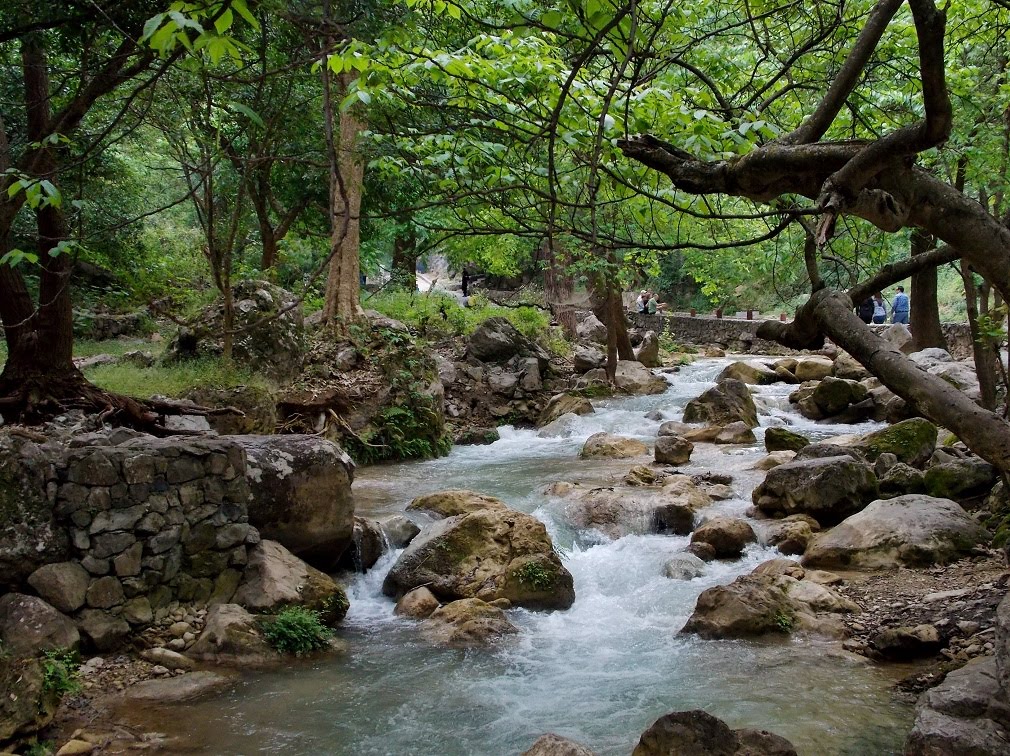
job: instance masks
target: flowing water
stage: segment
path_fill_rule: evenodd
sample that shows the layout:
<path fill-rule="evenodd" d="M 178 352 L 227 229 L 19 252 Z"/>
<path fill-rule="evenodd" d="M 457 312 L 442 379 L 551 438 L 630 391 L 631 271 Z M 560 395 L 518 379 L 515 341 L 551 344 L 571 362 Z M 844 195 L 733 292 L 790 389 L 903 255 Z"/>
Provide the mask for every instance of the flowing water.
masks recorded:
<path fill-rule="evenodd" d="M 449 488 L 471 488 L 494 495 L 544 521 L 575 579 L 576 601 L 570 610 L 547 613 L 513 610 L 508 613 L 522 634 L 491 649 L 456 650 L 432 647 L 419 637 L 416 623 L 392 615 L 393 602 L 380 593 L 382 578 L 398 554 L 387 554 L 368 574 L 349 581 L 351 608 L 340 634 L 349 644 L 348 655 L 246 676 L 236 689 L 212 701 L 172 714 L 187 730 L 186 752 L 225 754 L 519 754 L 544 732 L 555 732 L 584 743 L 600 754 L 629 754 L 642 731 L 664 712 L 701 707 L 734 726 L 769 729 L 791 739 L 802 754 L 897 754 L 911 723 L 911 707 L 892 698 L 893 676 L 831 643 L 805 638 L 762 642 L 708 641 L 678 634 L 703 589 L 730 581 L 778 552 L 751 545 L 741 561 L 709 563 L 704 577 L 678 582 L 662 576 L 662 563 L 689 543 L 688 537 L 641 535 L 612 540 L 572 530 L 562 517 L 562 503 L 541 493 L 551 481 L 605 482 L 629 470 L 628 461 L 583 461 L 576 456 L 587 436 L 602 430 L 653 441 L 660 421 L 645 416 L 658 410 L 664 419 L 681 419 L 684 404 L 709 386 L 728 359 L 703 361 L 668 376 L 672 387 L 664 395 L 596 401 L 596 413 L 577 420 L 567 438 L 540 438 L 536 431 L 503 429 L 501 440 L 487 447 L 458 447 L 443 459 L 363 469 L 354 484 L 358 513 L 371 517 L 400 511 L 418 494 Z M 697 444 L 687 474 L 711 470 L 731 474 L 736 497 L 705 510 L 742 515 L 750 504 L 750 492 L 764 474 L 745 469 L 763 455 L 762 428 L 785 423 L 812 437 L 822 438 L 869 427 L 815 425 L 790 410 L 787 399 L 791 386 L 754 388 L 762 422 L 756 445 L 739 448 Z"/>

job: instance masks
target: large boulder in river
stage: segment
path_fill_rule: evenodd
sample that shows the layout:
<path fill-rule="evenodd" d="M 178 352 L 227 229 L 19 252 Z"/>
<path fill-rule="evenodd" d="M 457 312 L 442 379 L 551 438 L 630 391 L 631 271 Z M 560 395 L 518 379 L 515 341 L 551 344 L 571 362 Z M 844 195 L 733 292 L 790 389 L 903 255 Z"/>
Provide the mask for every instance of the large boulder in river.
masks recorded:
<path fill-rule="evenodd" d="M 645 333 L 641 343 L 635 350 L 635 356 L 638 361 L 645 366 L 651 368 L 660 367 L 662 364 L 659 354 L 659 338 L 655 332 L 650 330 Z"/>
<path fill-rule="evenodd" d="M 670 386 L 663 378 L 654 374 L 640 362 L 631 360 L 619 360 L 616 369 L 614 384 L 625 393 L 636 395 L 651 395 L 664 393 Z"/>
<path fill-rule="evenodd" d="M 531 747 L 520 756 L 595 756 L 594 752 L 582 745 L 576 742 L 549 732 L 535 741 Z"/>
<path fill-rule="evenodd" d="M 584 397 L 564 393 L 552 396 L 538 418 L 536 424 L 536 428 L 541 428 L 553 422 L 565 414 L 571 414 L 579 416 L 595 413 L 591 401 Z"/>
<path fill-rule="evenodd" d="M 685 405 L 684 422 L 693 423 L 706 423 L 712 425 L 725 426 L 738 421 L 745 423 L 749 428 L 758 427 L 757 410 L 749 390 L 743 382 L 733 379 L 725 379 Z"/>
<path fill-rule="evenodd" d="M 878 495 L 878 485 L 876 477 L 869 466 L 845 455 L 815 459 L 807 459 L 785 463 L 770 470 L 765 479 L 752 493 L 752 501 L 763 513 L 775 516 L 786 516 L 796 514 L 808 514 L 822 524 L 834 524 L 860 510 Z"/>
<path fill-rule="evenodd" d="M 836 615 L 858 612 L 858 606 L 826 586 L 805 577 L 805 570 L 787 560 L 775 560 L 757 567 L 752 573 L 738 577 L 732 583 L 707 589 L 698 598 L 694 612 L 681 632 L 697 634 L 708 639 L 741 638 L 787 633 L 798 630 L 835 634 L 842 632 Z M 782 570 L 777 568 L 778 561 L 793 564 L 797 569 Z M 766 564 L 775 569 L 765 569 Z"/>
<path fill-rule="evenodd" d="M 691 442 L 679 436 L 673 435 L 661 435 L 656 438 L 654 454 L 656 462 L 662 464 L 681 465 L 689 463 L 694 446 Z"/>
<path fill-rule="evenodd" d="M 482 362 L 503 363 L 516 356 L 536 357 L 540 362 L 541 369 L 545 369 L 549 361 L 549 356 L 544 350 L 522 334 L 504 317 L 496 316 L 487 319 L 477 327 L 471 336 L 467 348 L 467 355 Z"/>
<path fill-rule="evenodd" d="M 652 724 L 641 737 L 631 756 L 796 756 L 796 751 L 788 740 L 768 731 L 749 729 L 732 730 L 726 723 L 702 710 L 673 712 L 665 715 Z"/>
<path fill-rule="evenodd" d="M 637 440 L 604 432 L 591 435 L 586 441 L 580 453 L 581 457 L 585 459 L 597 459 L 601 458 L 620 459 L 636 457 L 648 453 L 648 446 L 642 442 Z"/>
<path fill-rule="evenodd" d="M 262 537 L 279 542 L 297 556 L 324 570 L 333 568 L 351 542 L 354 523 L 354 505 L 351 487 L 355 467 L 349 456 L 332 442 L 311 435 L 276 435 L 272 436 L 229 436 L 246 451 L 246 474 L 250 484 L 249 522 L 259 530 Z"/>
<path fill-rule="evenodd" d="M 796 451 L 810 444 L 810 442 L 805 436 L 782 427 L 771 427 L 766 430 L 764 439 L 765 447 L 768 452 L 772 452 L 785 450 Z"/>
<path fill-rule="evenodd" d="M 702 523 L 693 533 L 691 539 L 692 543 L 706 543 L 713 547 L 715 558 L 726 559 L 738 558 L 748 544 L 756 542 L 756 535 L 752 527 L 744 520 L 722 516 L 717 516 Z"/>
<path fill-rule="evenodd" d="M 503 597 L 515 605 L 531 608 L 568 608 L 574 600 L 573 577 L 563 566 L 543 523 L 530 515 L 507 508 L 478 510 L 446 518 L 424 528 L 403 552 L 384 580 L 383 591 L 386 595 L 398 597 L 419 586 L 426 585 L 440 600 L 449 601 L 466 598 L 477 598 L 489 602 Z"/>
<path fill-rule="evenodd" d="M 627 535 L 655 532 L 670 532 L 684 536 L 692 529 L 695 511 L 711 503 L 711 498 L 686 475 L 671 475 L 663 478 L 660 485 L 642 486 L 585 487 L 568 484 L 556 484 L 547 492 L 569 500 L 565 507 L 565 515 L 575 528 L 598 531 L 615 540 Z"/>
<path fill-rule="evenodd" d="M 810 357 L 798 360 L 794 372 L 797 379 L 801 382 L 822 380 L 832 373 L 833 365 L 832 361 L 824 357 Z"/>
<path fill-rule="evenodd" d="M 248 560 L 242 580 L 234 596 L 235 603 L 257 612 L 275 612 L 292 605 L 303 605 L 320 613 L 327 624 L 332 625 L 340 621 L 345 615 L 349 605 L 346 595 L 340 585 L 327 575 L 300 560 L 280 544 L 269 540 L 264 540 L 249 550 Z"/>
<path fill-rule="evenodd" d="M 817 384 L 812 393 L 810 398 L 825 418 L 838 415 L 851 405 L 861 402 L 869 396 L 866 387 L 856 381 L 827 376 Z"/>
<path fill-rule="evenodd" d="M 470 490 L 462 489 L 451 489 L 415 497 L 407 507 L 407 511 L 421 511 L 441 519 L 486 509 L 499 510 L 509 508 L 506 504 L 497 498 Z"/>
<path fill-rule="evenodd" d="M 928 461 L 935 449 L 937 437 L 937 427 L 925 418 L 911 418 L 860 437 L 852 446 L 860 452 L 868 461 L 873 462 L 883 453 L 890 453 L 896 455 L 898 461 L 919 468 Z"/>
<path fill-rule="evenodd" d="M 0 593 L 5 589 L 15 590 L 22 586 L 26 578 L 43 564 L 63 561 L 69 554 L 69 541 L 66 529 L 55 526 L 54 505 L 47 495 L 47 482 L 52 458 L 38 445 L 20 437 L 5 434 L 0 437 L 0 539 Z"/>
<path fill-rule="evenodd" d="M 949 563 L 965 555 L 988 540 L 989 534 L 955 502 L 923 495 L 911 494 L 884 500 L 878 500 L 832 529 L 815 537 L 809 546 L 803 560 L 804 565 L 821 568 L 884 569 L 897 565 L 918 566 Z"/>
<path fill-rule="evenodd" d="M 234 319 L 233 327 L 238 331 L 232 346 L 234 359 L 237 364 L 251 366 L 281 381 L 295 377 L 301 369 L 306 351 L 305 327 L 302 310 L 294 294 L 272 283 L 251 280 L 237 282 L 232 288 Z M 219 356 L 223 353 L 224 304 L 222 299 L 207 307 L 192 327 L 183 327 L 166 348 L 165 359 L 169 361 Z"/>
<path fill-rule="evenodd" d="M 774 370 L 763 363 L 756 361 L 750 360 L 734 362 L 726 366 L 717 378 L 717 383 L 727 379 L 735 379 L 751 385 L 764 385 L 774 383 L 781 380 Z"/>
<path fill-rule="evenodd" d="M 458 647 L 481 646 L 505 636 L 518 633 L 518 629 L 507 617 L 502 609 L 477 598 L 467 598 L 453 601 L 434 610 L 423 623 L 422 632 L 429 641 L 443 645 Z"/>

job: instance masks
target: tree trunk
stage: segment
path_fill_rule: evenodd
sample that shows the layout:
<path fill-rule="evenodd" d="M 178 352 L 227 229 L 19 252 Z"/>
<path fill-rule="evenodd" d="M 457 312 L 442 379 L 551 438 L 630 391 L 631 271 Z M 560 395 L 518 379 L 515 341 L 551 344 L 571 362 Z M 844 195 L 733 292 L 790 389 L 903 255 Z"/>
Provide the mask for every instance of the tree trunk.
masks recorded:
<path fill-rule="evenodd" d="M 339 111 L 339 144 L 333 135 L 334 102 L 329 93 L 329 77 L 324 63 L 324 102 L 328 149 L 331 164 L 330 177 L 331 258 L 323 314 L 324 322 L 331 322 L 335 319 L 352 319 L 361 314 L 359 293 L 360 287 L 360 208 L 363 186 L 364 163 L 357 148 L 357 142 L 364 125 L 357 115 L 356 106 Z M 338 75 L 337 100 L 338 104 L 348 92 L 358 73 L 345 73 Z"/>
<path fill-rule="evenodd" d="M 8 348 L 8 357 L 0 378 L 0 393 L 18 392 L 31 398 L 30 403 L 47 398 L 46 386 L 64 383 L 81 384 L 84 379 L 73 364 L 73 317 L 70 293 L 71 258 L 66 252 L 53 256 L 49 252 L 68 237 L 61 208 L 48 204 L 37 211 L 39 274 L 39 306 L 36 311 L 21 274 L 5 265 L 0 273 L 0 314 L 3 318 Z M 27 120 L 27 139 L 35 142 L 42 141 L 50 132 L 50 97 L 47 58 L 39 34 L 26 35 L 22 44 Z M 57 162 L 51 148 L 42 149 L 37 162 L 38 174 L 56 185 Z"/>
<path fill-rule="evenodd" d="M 412 292 L 417 289 L 416 244 L 416 233 L 412 224 L 408 222 L 405 228 L 396 234 L 393 245 L 392 262 L 392 274 L 394 286 L 401 289 Z"/>
<path fill-rule="evenodd" d="M 572 339 L 576 338 L 576 314 L 572 302 L 574 291 L 574 278 L 567 270 L 566 256 L 558 247 L 558 242 L 545 239 L 542 245 L 542 256 L 545 261 L 544 276 L 546 304 L 562 328 L 567 338 Z"/>
<path fill-rule="evenodd" d="M 912 275 L 910 290 L 910 328 L 913 339 L 913 346 L 916 351 L 934 347 L 947 350 L 947 344 L 940 325 L 937 297 L 937 271 L 935 267 L 929 267 Z M 910 252 L 912 256 L 925 253 L 935 246 L 935 241 L 916 228 L 911 234 L 911 245 Z"/>
<path fill-rule="evenodd" d="M 627 325 L 624 313 L 620 287 L 615 275 L 609 272 L 599 272 L 593 275 L 593 285 L 591 301 L 591 308 L 595 316 L 606 325 L 608 334 L 608 366 L 612 361 L 616 370 L 616 360 L 635 360 L 634 353 L 627 330 Z M 616 266 L 608 264 L 608 271 L 616 270 Z"/>
<path fill-rule="evenodd" d="M 982 406 L 993 411 L 996 406 L 996 366 L 994 362 L 994 350 L 990 339 L 980 332 L 979 322 L 978 294 L 971 269 L 963 259 L 960 264 L 960 268 L 965 294 L 966 309 L 972 342 L 973 354 L 980 391 Z"/>

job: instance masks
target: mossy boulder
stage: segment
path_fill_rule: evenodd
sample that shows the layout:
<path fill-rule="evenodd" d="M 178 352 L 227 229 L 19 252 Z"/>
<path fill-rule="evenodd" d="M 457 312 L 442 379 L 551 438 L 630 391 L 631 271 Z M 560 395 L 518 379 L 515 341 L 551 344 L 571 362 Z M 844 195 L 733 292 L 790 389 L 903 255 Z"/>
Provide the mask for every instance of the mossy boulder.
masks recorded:
<path fill-rule="evenodd" d="M 747 385 L 737 379 L 725 379 L 686 404 L 684 415 L 684 423 L 706 423 L 712 425 L 725 426 L 738 421 L 743 422 L 750 428 L 758 427 L 757 410 Z"/>
<path fill-rule="evenodd" d="M 931 465 L 925 472 L 924 477 L 925 491 L 932 496 L 960 500 L 985 494 L 995 485 L 997 478 L 995 468 L 983 460 L 976 458 L 969 458 Z"/>
<path fill-rule="evenodd" d="M 292 378 L 298 374 L 304 362 L 307 347 L 303 314 L 295 296 L 277 285 L 264 281 L 238 281 L 232 288 L 235 333 L 233 345 L 233 357 L 236 363 L 250 366 L 279 380 Z M 223 353 L 224 301 L 218 301 L 203 310 L 195 326 L 182 328 L 166 348 L 165 359 L 169 361 L 211 356 L 219 356 Z"/>
<path fill-rule="evenodd" d="M 882 453 L 893 453 L 899 461 L 919 468 L 928 461 L 935 449 L 937 437 L 937 427 L 925 418 L 910 418 L 880 430 L 864 435 L 852 445 L 860 451 L 866 459 L 873 463 Z"/>
<path fill-rule="evenodd" d="M 424 528 L 403 552 L 384 580 L 383 593 L 396 598 L 424 584 L 443 602 L 475 597 L 488 602 L 503 598 L 518 606 L 547 609 L 568 608 L 574 600 L 573 577 L 563 566 L 543 523 L 530 515 L 505 507 L 472 511 L 448 517 Z"/>
<path fill-rule="evenodd" d="M 572 414 L 580 416 L 594 413 L 594 409 L 590 400 L 584 397 L 567 394 L 557 394 L 550 399 L 537 420 L 536 427 L 540 428 L 549 424 L 566 414 Z"/>
<path fill-rule="evenodd" d="M 460 489 L 453 489 L 420 496 L 413 499 L 407 507 L 407 511 L 421 511 L 439 518 L 445 518 L 486 509 L 496 510 L 503 509 L 509 509 L 507 505 L 499 499 L 470 490 Z"/>
<path fill-rule="evenodd" d="M 0 654 L 0 696 L 0 744 L 35 733 L 52 721 L 60 699 L 60 692 L 46 686 L 43 662 L 36 658 L 18 658 Z"/>
<path fill-rule="evenodd" d="M 951 500 L 920 495 L 906 495 L 884 500 L 878 500 L 829 531 L 817 535 L 808 547 L 802 562 L 806 566 L 828 569 L 891 569 L 897 565 L 920 566 L 949 563 L 969 553 L 989 540 L 989 534 L 956 503 Z"/>
<path fill-rule="evenodd" d="M 699 596 L 693 613 L 681 632 L 687 634 L 696 634 L 708 639 L 745 638 L 788 633 L 801 629 L 832 632 L 838 629 L 837 623 L 830 622 L 832 616 L 858 611 L 858 607 L 829 588 L 812 581 L 774 572 L 763 572 L 760 566 L 750 574 L 741 576 L 729 584 L 708 589 Z"/>
<path fill-rule="evenodd" d="M 878 495 L 878 482 L 873 472 L 867 465 L 847 455 L 788 462 L 771 469 L 764 480 L 752 493 L 752 501 L 763 513 L 774 516 L 786 516 L 794 514 L 806 514 L 823 524 L 833 524 L 860 510 Z"/>
<path fill-rule="evenodd" d="M 810 440 L 800 434 L 781 427 L 769 427 L 765 433 L 765 447 L 768 452 L 783 451 L 783 450 L 796 451 L 810 444 Z"/>

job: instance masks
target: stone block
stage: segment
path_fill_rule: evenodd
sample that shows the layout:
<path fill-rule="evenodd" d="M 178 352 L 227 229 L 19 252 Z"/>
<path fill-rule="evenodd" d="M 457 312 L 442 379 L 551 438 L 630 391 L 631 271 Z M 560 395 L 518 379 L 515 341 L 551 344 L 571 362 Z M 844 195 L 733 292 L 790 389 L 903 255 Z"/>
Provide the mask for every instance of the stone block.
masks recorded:
<path fill-rule="evenodd" d="M 64 612 L 73 612 L 84 605 L 90 577 L 87 571 L 77 562 L 61 562 L 42 566 L 29 576 L 28 583 L 39 595 L 58 610 Z"/>
<path fill-rule="evenodd" d="M 138 542 L 132 545 L 123 552 L 114 558 L 113 562 L 115 569 L 116 575 L 123 577 L 135 576 L 139 574 L 141 569 L 141 560 L 143 551 L 143 547 L 142 543 Z"/>
<path fill-rule="evenodd" d="M 143 504 L 121 509 L 115 509 L 99 512 L 94 518 L 89 529 L 90 535 L 111 531 L 125 531 L 132 530 L 136 524 L 146 512 L 146 508 Z"/>
<path fill-rule="evenodd" d="M 102 453 L 91 453 L 81 458 L 75 459 L 70 462 L 67 478 L 70 482 L 88 486 L 113 486 L 119 479 L 119 472 L 111 460 Z"/>
<path fill-rule="evenodd" d="M 122 583 L 116 577 L 107 576 L 94 579 L 87 590 L 86 599 L 88 606 L 97 609 L 108 609 L 123 603 L 125 599 Z"/>
<path fill-rule="evenodd" d="M 149 455 L 135 455 L 127 458 L 123 460 L 123 471 L 125 481 L 130 484 L 148 484 L 154 482 L 156 473 L 155 459 Z"/>
<path fill-rule="evenodd" d="M 91 552 L 93 556 L 99 559 L 104 559 L 120 553 L 136 542 L 136 538 L 132 533 L 122 532 L 101 533 L 94 537 Z"/>

